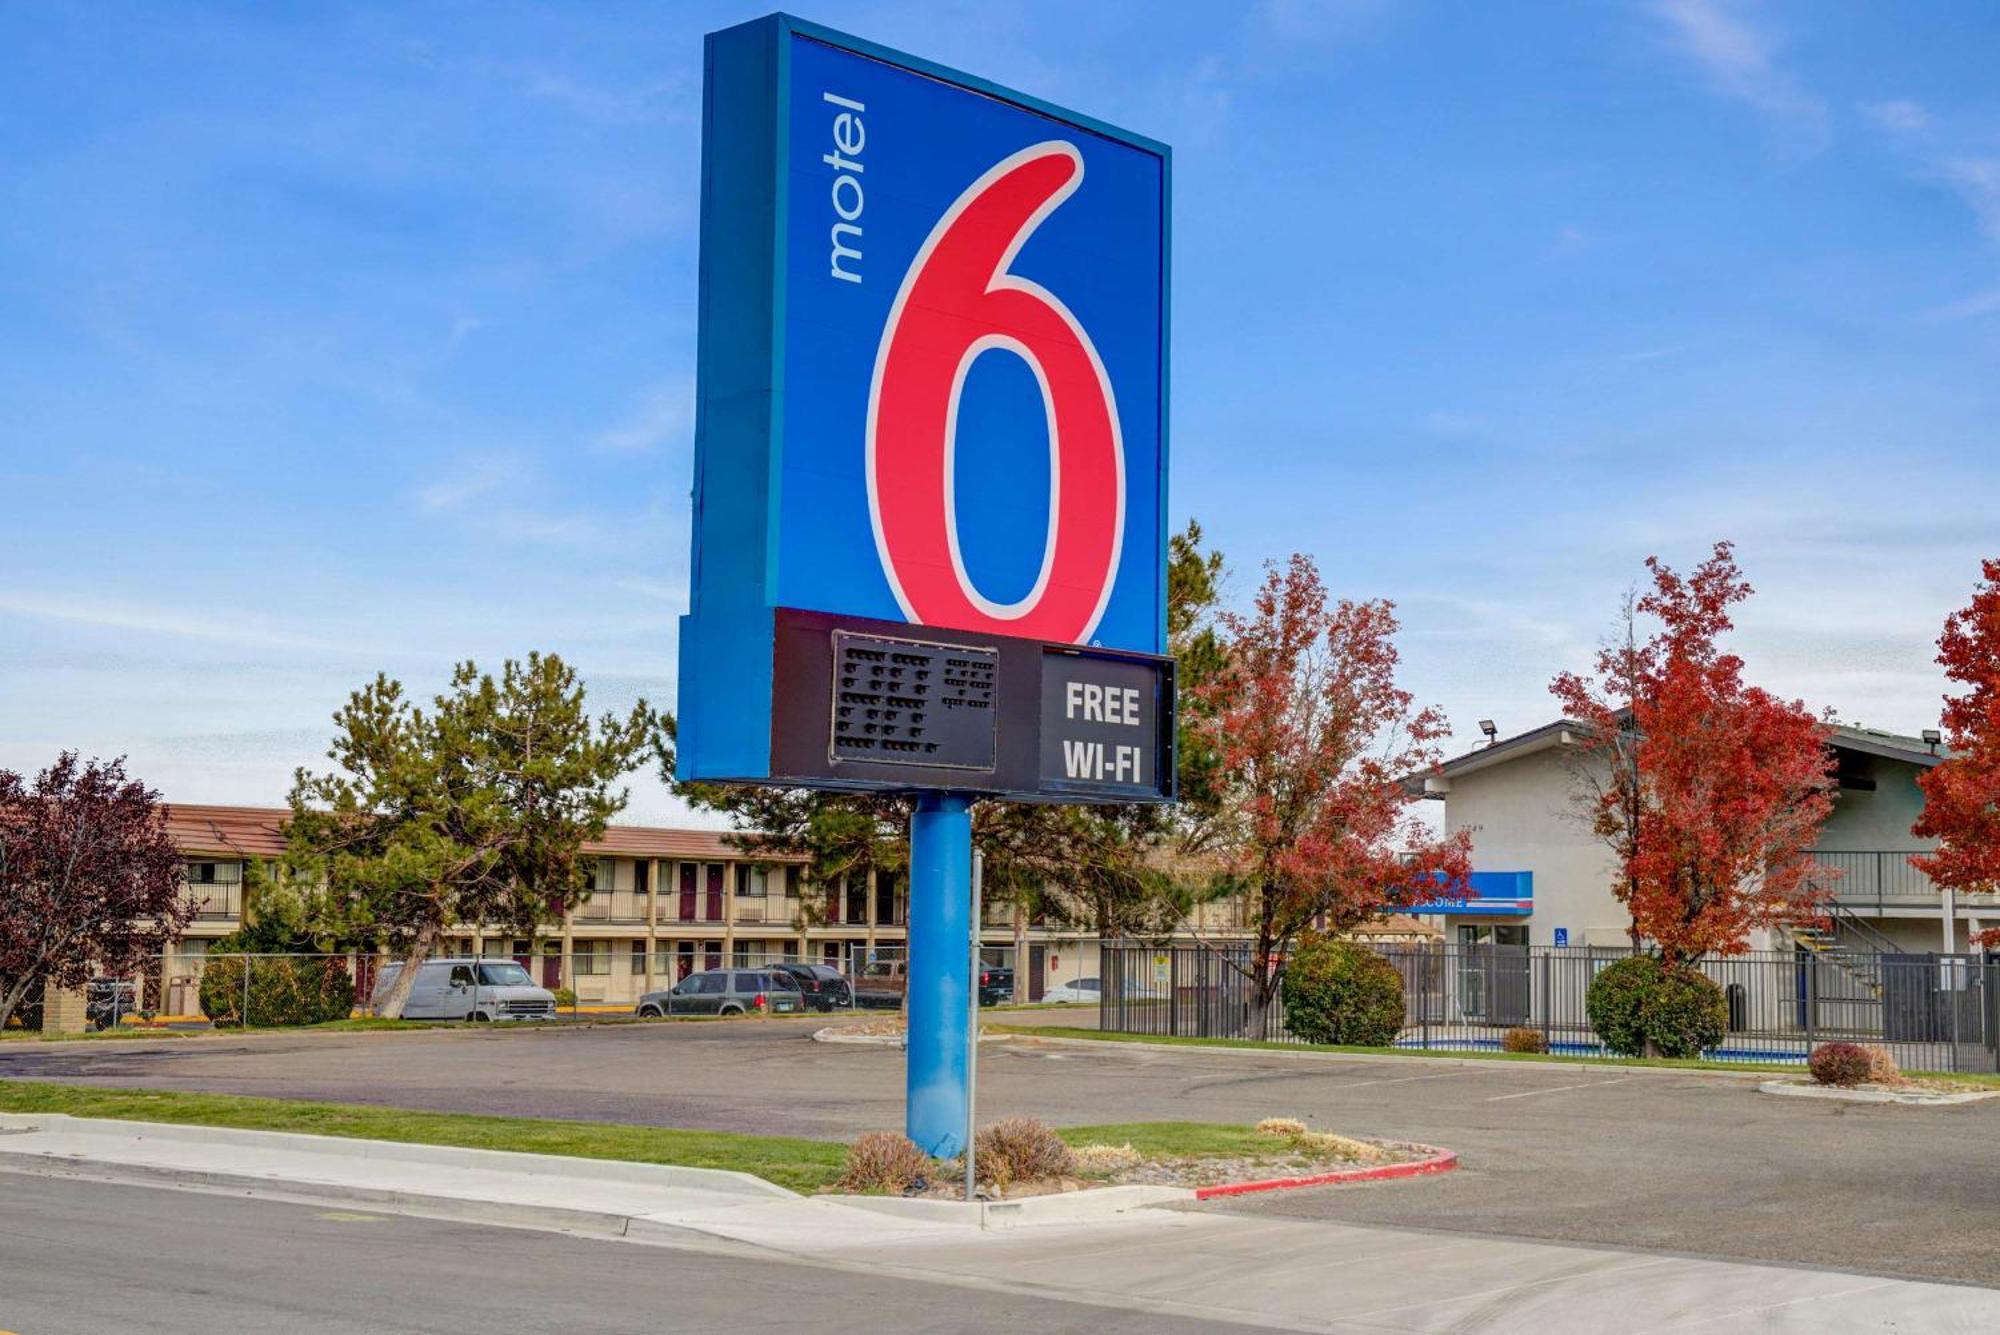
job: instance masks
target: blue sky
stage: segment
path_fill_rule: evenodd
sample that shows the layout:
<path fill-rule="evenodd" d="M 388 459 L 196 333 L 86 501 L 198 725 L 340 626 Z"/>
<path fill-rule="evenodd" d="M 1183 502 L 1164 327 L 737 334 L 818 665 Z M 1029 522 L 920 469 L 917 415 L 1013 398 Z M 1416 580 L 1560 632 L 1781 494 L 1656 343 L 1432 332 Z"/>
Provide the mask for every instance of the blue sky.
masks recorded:
<path fill-rule="evenodd" d="M 798 12 L 1162 138 L 1176 147 L 1173 511 L 1199 517 L 1230 561 L 1239 598 L 1265 559 L 1310 550 L 1337 592 L 1400 603 L 1408 684 L 1471 735 L 1480 716 L 1520 729 L 1550 716 L 1549 677 L 1587 660 L 1649 552 L 1685 565 L 1728 536 L 1758 589 L 1736 641 L 1758 681 L 1873 727 L 1930 726 L 1942 686 L 1930 643 L 2000 537 L 2000 16 L 1988 4 L 1662 4 L 956 3 L 807 5 Z M 294 765 L 318 761 L 332 708 L 379 667 L 428 691 L 454 661 L 554 648 L 581 666 L 601 704 L 673 699 L 675 619 L 686 601 L 702 32 L 763 12 L 757 4 L 17 5 L 0 11 L 0 767 L 37 768 L 62 746 L 115 755 L 180 801 L 279 801 Z M 675 818 L 672 799 L 641 781 L 629 819 Z"/>

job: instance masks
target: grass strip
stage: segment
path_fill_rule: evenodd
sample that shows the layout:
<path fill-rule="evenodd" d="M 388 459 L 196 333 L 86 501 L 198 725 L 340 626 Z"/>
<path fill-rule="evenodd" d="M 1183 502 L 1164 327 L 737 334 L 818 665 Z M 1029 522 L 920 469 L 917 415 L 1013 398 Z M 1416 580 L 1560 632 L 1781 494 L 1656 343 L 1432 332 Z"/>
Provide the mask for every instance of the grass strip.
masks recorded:
<path fill-rule="evenodd" d="M 0 1080 L 0 1112 L 42 1113 L 309 1134 L 730 1170 L 749 1173 L 796 1191 L 811 1192 L 832 1184 L 843 1168 L 847 1147 L 838 1143 L 795 1138 L 588 1122 L 447 1113 L 246 1096 L 72 1086 L 34 1081 Z"/>
<path fill-rule="evenodd" d="M 1057 1026 L 989 1026 L 994 1029 L 1027 1037 L 1040 1036 L 1203 1048 L 1230 1048 L 1284 1052 L 1313 1052 L 1389 1058 L 1429 1059 L 1461 1059 L 1585 1066 L 1632 1066 L 1719 1071 L 1797 1073 L 1804 1070 L 1802 1063 L 1717 1062 L 1698 1059 L 1600 1057 L 1551 1054 L 1512 1053 L 1477 1049 L 1431 1049 L 1311 1044 L 1265 1040 L 1154 1035 Z"/>
<path fill-rule="evenodd" d="M 295 1133 L 744 1171 L 802 1193 L 831 1187 L 845 1166 L 846 1145 L 798 1138 L 558 1120 L 460 1114 L 247 1096 L 73 1086 L 35 1081 L 0 1080 L 0 1112 L 39 1113 Z M 1083 1125 L 1057 1130 L 1069 1145 L 1127 1145 L 1148 1158 L 1238 1157 L 1272 1153 L 1275 1142 L 1244 1124 L 1164 1121 Z"/>
<path fill-rule="evenodd" d="M 1091 1145 L 1128 1146 L 1146 1158 L 1195 1158 L 1221 1156 L 1269 1155 L 1283 1148 L 1284 1142 L 1256 1132 L 1251 1125 L 1173 1121 L 1100 1124 L 1057 1128 L 1057 1134 L 1072 1147 Z"/>
<path fill-rule="evenodd" d="M 1387 1058 L 1473 1060 L 1582 1066 L 1643 1067 L 1721 1072 L 1739 1072 L 1803 1075 L 1804 1063 L 1725 1062 L 1697 1059 L 1608 1057 L 1515 1053 L 1487 1050 L 1432 1049 L 1323 1045 L 1244 1039 L 1150 1035 L 1067 1027 L 990 1025 L 991 1030 L 1029 1037 L 1037 1036 L 1202 1048 L 1229 1048 L 1286 1052 L 1316 1052 Z M 1910 1078 L 1952 1084 L 1969 1089 L 2000 1088 L 2000 1075 L 1988 1073 L 1909 1071 L 1903 1073 Z"/>

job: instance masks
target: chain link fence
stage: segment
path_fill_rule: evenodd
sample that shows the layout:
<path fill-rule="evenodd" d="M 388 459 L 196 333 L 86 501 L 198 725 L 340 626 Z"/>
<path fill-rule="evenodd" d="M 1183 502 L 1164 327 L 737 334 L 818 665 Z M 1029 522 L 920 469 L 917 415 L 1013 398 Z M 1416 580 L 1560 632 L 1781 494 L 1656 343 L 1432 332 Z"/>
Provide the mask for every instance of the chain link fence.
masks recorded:
<path fill-rule="evenodd" d="M 527 945 L 524 949 L 488 942 L 476 952 L 461 940 L 432 951 L 416 984 L 404 1018 L 440 1020 L 589 1020 L 636 1013 L 692 975 L 719 970 L 769 976 L 775 965 L 813 965 L 810 980 L 792 976 L 810 1011 L 842 1011 L 902 1004 L 904 946 L 837 943 L 838 949 L 801 951 L 757 943 L 635 939 Z M 400 966 L 395 956 L 374 951 L 263 953 L 214 952 L 186 942 L 128 972 L 96 978 L 86 987 L 86 1020 L 91 1031 L 126 1026 L 263 1028 L 376 1017 Z M 15 1024 L 40 1025 L 39 996 L 16 1017 Z"/>
<path fill-rule="evenodd" d="M 1728 1008 L 1728 1036 L 1705 1057 L 1725 1062 L 1802 1062 L 1815 1044 L 1833 1040 L 1885 1045 L 1906 1070 L 1989 1071 L 2000 1069 L 2000 956 L 1799 951 L 1758 952 L 1705 959 L 1697 966 L 1722 989 Z M 1599 970 L 1632 952 L 1622 949 L 1464 944 L 1424 945 L 1382 943 L 1368 946 L 1394 966 L 1403 980 L 1405 1016 L 1397 1047 L 1441 1050 L 1497 1050 L 1512 1028 L 1536 1029 L 1550 1052 L 1568 1055 L 1611 1055 L 1591 1027 L 1586 1010 L 1587 990 Z M 1285 1043 L 1302 1042 L 1285 1027 L 1282 985 L 1268 1011 L 1257 1008 L 1254 960 L 1248 948 L 1108 942 L 1101 949 L 1100 1027 L 1108 1031 L 1180 1037 L 1248 1038 Z"/>

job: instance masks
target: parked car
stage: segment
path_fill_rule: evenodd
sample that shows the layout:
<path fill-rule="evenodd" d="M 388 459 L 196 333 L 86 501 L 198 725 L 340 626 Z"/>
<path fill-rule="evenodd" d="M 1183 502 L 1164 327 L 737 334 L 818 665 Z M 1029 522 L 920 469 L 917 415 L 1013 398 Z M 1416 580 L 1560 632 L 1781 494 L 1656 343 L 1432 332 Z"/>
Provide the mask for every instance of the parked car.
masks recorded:
<path fill-rule="evenodd" d="M 1014 972 L 1012 968 L 996 966 L 982 966 L 978 979 L 979 1001 L 984 1007 L 1012 1002 L 1014 994 Z"/>
<path fill-rule="evenodd" d="M 792 1014 L 805 1008 L 805 999 L 793 977 L 781 970 L 768 967 L 755 969 L 717 969 L 689 975 L 670 989 L 643 994 L 634 1010 L 638 1016 L 652 1018 L 673 1015 L 738 1016 L 748 1014 Z"/>
<path fill-rule="evenodd" d="M 1078 978 L 1072 982 L 1047 990 L 1042 999 L 1045 1003 L 1066 1004 L 1098 1004 L 1102 998 L 1101 978 Z"/>
<path fill-rule="evenodd" d="M 853 984 L 855 1004 L 861 1006 L 900 1008 L 907 985 L 905 960 L 895 959 L 868 961 Z"/>
<path fill-rule="evenodd" d="M 102 1030 L 114 1027 L 126 1016 L 134 1014 L 138 1011 L 138 992 L 134 982 L 126 980 L 93 979 L 88 983 L 86 991 L 86 1025 L 93 1030 Z"/>
<path fill-rule="evenodd" d="M 842 972 L 832 965 L 786 961 L 767 966 L 772 970 L 789 976 L 798 986 L 806 1006 L 825 1013 L 854 1006 L 853 987 Z"/>
<path fill-rule="evenodd" d="M 422 964 L 403 1012 L 403 1018 L 481 1021 L 553 1019 L 558 1011 L 555 993 L 535 984 L 527 969 L 512 959 L 478 959 L 466 957 L 429 960 Z M 371 1005 L 380 1008 L 404 966 L 400 961 L 382 966 L 371 995 Z"/>

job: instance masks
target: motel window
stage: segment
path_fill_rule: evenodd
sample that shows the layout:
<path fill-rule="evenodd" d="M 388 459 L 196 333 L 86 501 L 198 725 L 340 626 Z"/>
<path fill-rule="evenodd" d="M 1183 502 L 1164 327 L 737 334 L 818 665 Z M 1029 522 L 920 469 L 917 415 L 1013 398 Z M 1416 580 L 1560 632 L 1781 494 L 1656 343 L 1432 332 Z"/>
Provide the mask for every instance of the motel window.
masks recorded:
<path fill-rule="evenodd" d="M 609 954 L 607 941 L 576 942 L 574 946 L 573 971 L 577 976 L 601 976 L 609 973 Z"/>
<path fill-rule="evenodd" d="M 803 868 L 796 865 L 791 865 L 784 868 L 784 893 L 786 897 L 796 898 L 800 896 L 803 884 Z"/>
<path fill-rule="evenodd" d="M 643 976 L 646 971 L 646 957 L 647 949 L 646 942 L 642 939 L 633 939 L 630 944 L 629 961 L 631 975 L 636 976 Z"/>
<path fill-rule="evenodd" d="M 614 888 L 615 869 L 613 860 L 606 858 L 594 860 L 591 887 L 593 891 L 608 892 Z"/>
<path fill-rule="evenodd" d="M 736 896 L 742 898 L 765 898 L 768 894 L 768 875 L 766 869 L 748 864 L 736 864 Z"/>
<path fill-rule="evenodd" d="M 1487 944 L 1509 946 L 1524 946 L 1529 943 L 1527 926 L 1523 924 L 1461 924 L 1458 930 L 1461 945 L 1476 945 Z"/>

